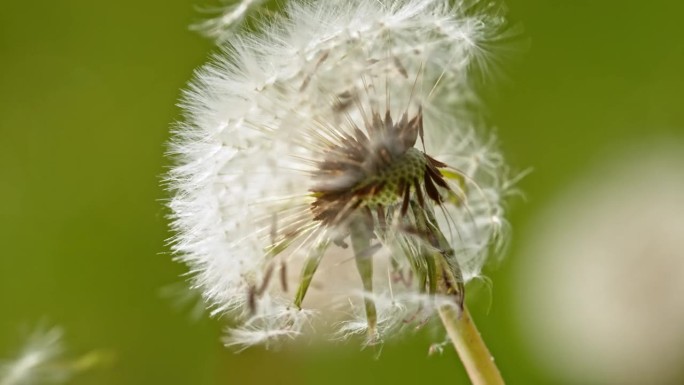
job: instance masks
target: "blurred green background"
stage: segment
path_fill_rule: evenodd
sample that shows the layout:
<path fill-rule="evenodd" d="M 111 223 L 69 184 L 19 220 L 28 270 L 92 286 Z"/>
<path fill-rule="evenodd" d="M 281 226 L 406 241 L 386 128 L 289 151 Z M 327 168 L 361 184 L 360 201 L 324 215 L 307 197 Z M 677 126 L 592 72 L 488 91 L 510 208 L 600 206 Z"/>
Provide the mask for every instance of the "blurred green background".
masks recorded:
<path fill-rule="evenodd" d="M 98 348 L 114 352 L 114 361 L 76 377 L 73 384 L 361 384 L 467 383 L 451 347 L 441 356 L 426 355 L 435 333 L 423 332 L 386 345 L 379 360 L 353 342 L 315 351 L 290 346 L 273 352 L 257 348 L 236 354 L 220 345 L 221 322 L 204 319 L 195 321 L 160 295 L 161 288 L 178 281 L 184 267 L 173 262 L 164 241 L 169 235 L 163 204 L 166 194 L 158 184 L 168 162 L 164 157 L 170 124 L 180 116 L 176 103 L 185 84 L 213 50 L 212 42 L 188 30 L 188 25 L 205 17 L 196 7 L 217 5 L 206 0 L 97 2 L 81 0 L 3 1 L 0 23 L 0 357 L 9 357 L 21 347 L 21 328 L 44 320 L 64 327 L 69 351 L 76 355 Z M 512 81 L 491 100 L 491 114 L 509 162 L 519 170 L 532 167 L 534 171 L 519 184 L 528 199 L 513 199 L 511 206 L 512 242 L 506 260 L 486 272 L 494 283 L 491 293 L 477 289 L 471 304 L 476 321 L 510 384 L 553 383 L 560 381 L 541 368 L 525 343 L 515 317 L 516 303 L 525 300 L 516 289 L 516 264 L 528 226 L 540 208 L 609 149 L 658 137 L 684 141 L 684 2 L 674 1 L 509 0 L 512 16 L 523 23 L 532 46 L 520 65 L 511 72 Z"/>

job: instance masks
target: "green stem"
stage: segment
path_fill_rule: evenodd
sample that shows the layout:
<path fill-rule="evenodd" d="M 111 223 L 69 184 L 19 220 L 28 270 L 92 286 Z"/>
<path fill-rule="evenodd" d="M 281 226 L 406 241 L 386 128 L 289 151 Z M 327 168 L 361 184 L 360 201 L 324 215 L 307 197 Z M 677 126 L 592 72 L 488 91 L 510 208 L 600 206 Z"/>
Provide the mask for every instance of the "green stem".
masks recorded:
<path fill-rule="evenodd" d="M 503 379 L 495 363 L 493 358 L 480 335 L 471 317 L 467 308 L 463 305 L 463 310 L 459 313 L 458 309 L 454 306 L 443 306 L 438 310 L 445 328 L 461 360 L 473 385 L 495 385 L 504 384 Z"/>

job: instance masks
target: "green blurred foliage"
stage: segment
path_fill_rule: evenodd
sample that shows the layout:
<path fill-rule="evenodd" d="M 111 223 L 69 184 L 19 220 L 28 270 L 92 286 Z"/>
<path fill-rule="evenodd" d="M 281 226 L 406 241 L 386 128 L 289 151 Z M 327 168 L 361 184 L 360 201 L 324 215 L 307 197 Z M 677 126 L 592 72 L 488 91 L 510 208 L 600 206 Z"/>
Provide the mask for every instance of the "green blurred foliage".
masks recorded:
<path fill-rule="evenodd" d="M 220 346 L 220 322 L 208 320 L 193 321 L 160 296 L 160 288 L 177 281 L 184 268 L 172 261 L 164 241 L 169 237 L 163 204 L 166 194 L 158 183 L 169 162 L 163 157 L 171 123 L 180 117 L 176 105 L 181 89 L 213 50 L 211 42 L 186 29 L 204 16 L 195 7 L 217 4 L 194 1 L 97 2 L 81 0 L 4 2 L 0 14 L 0 240 L 0 357 L 8 356 L 21 344 L 17 330 L 43 319 L 64 326 L 70 351 L 76 354 L 103 348 L 116 354 L 113 363 L 79 376 L 73 384 L 354 384 L 467 383 L 462 369 L 450 347 L 442 356 L 427 357 L 428 346 L 440 335 L 426 330 L 386 345 L 379 360 L 353 343 L 315 351 L 295 346 L 273 351 L 252 348 L 238 355 Z M 511 273 L 516 262 L 517 238 L 540 205 L 611 147 L 652 137 L 684 138 L 684 23 L 680 22 L 684 7 L 680 1 L 637 2 L 572 0 L 510 0 L 512 16 L 524 24 L 531 47 L 510 74 L 511 82 L 492 95 L 490 114 L 510 163 L 520 170 L 531 167 L 535 170 L 519 184 L 529 199 L 512 203 L 513 243 L 506 260 L 487 271 L 494 284 L 492 290 L 473 290 L 472 311 L 505 377 L 512 384 L 547 383 L 551 381 L 532 360 L 512 317 L 517 296 Z"/>

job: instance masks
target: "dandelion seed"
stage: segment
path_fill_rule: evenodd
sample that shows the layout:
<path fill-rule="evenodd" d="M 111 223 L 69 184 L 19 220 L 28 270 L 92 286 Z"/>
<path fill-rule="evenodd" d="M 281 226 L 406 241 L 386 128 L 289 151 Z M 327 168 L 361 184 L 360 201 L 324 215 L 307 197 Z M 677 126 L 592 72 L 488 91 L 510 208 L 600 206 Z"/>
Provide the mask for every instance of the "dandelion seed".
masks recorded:
<path fill-rule="evenodd" d="M 191 26 L 192 29 L 200 31 L 207 36 L 220 42 L 228 40 L 232 36 L 234 31 L 249 12 L 259 7 L 266 0 L 241 0 L 239 1 L 234 1 L 220 9 L 219 16 Z"/>
<path fill-rule="evenodd" d="M 206 315 L 206 306 L 203 301 L 201 291 L 197 288 L 188 286 L 187 282 L 176 282 L 160 288 L 159 292 L 160 296 L 169 301 L 174 308 L 179 311 L 185 312 L 191 320 L 195 321 L 199 320 Z"/>
<path fill-rule="evenodd" d="M 376 343 L 411 324 L 422 324 L 443 304 L 462 306 L 466 281 L 478 276 L 490 250 L 500 243 L 504 215 L 502 202 L 509 184 L 505 165 L 492 140 L 481 140 L 465 106 L 477 101 L 468 76 L 473 66 L 492 65 L 489 43 L 509 31 L 498 9 L 477 4 L 453 6 L 446 0 L 308 2 L 290 1 L 284 15 L 262 26 L 260 34 L 237 34 L 213 62 L 200 69 L 184 98 L 185 121 L 178 126 L 171 149 L 178 162 L 168 177 L 174 196 L 170 203 L 176 235 L 172 245 L 180 260 L 188 265 L 214 314 L 230 314 L 235 321 L 225 343 L 244 346 L 297 336 L 332 318 L 339 329 L 336 337 L 364 334 L 367 343 Z"/>
<path fill-rule="evenodd" d="M 67 367 L 59 364 L 63 354 L 62 339 L 63 334 L 61 329 L 53 327 L 49 329 L 38 329 L 29 337 L 18 357 L 12 360 L 0 361 L 0 385 L 15 385 L 45 383 L 63 383 L 71 377 L 72 371 Z"/>
<path fill-rule="evenodd" d="M 0 360 L 0 385 L 60 384 L 69 381 L 78 374 L 98 366 L 112 363 L 115 357 L 112 352 L 101 350 L 95 350 L 77 357 L 66 357 L 63 341 L 63 332 L 61 328 L 53 326 L 49 328 L 42 326 L 35 329 L 29 337 L 17 357 L 12 359 Z"/>

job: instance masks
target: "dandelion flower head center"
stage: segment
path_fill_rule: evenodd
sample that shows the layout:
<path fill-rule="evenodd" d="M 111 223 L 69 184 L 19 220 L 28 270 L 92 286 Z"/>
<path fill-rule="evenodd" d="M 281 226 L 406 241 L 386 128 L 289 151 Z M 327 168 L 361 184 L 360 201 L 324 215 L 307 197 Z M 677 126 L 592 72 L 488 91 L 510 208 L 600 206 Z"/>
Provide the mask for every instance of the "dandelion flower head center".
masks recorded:
<path fill-rule="evenodd" d="M 408 203 L 412 186 L 422 207 L 425 203 L 422 192 L 423 184 L 427 185 L 428 196 L 438 204 L 441 199 L 434 185 L 447 186 L 437 168 L 444 165 L 428 156 L 414 146 L 419 135 L 423 136 L 422 115 L 420 111 L 410 120 L 405 112 L 399 121 L 394 123 L 388 110 L 383 117 L 375 111 L 367 122 L 366 132 L 356 129 L 353 134 L 339 138 L 339 143 L 330 147 L 314 174 L 314 179 L 320 181 L 310 190 L 316 199 L 312 204 L 313 218 L 327 224 L 343 221 L 347 213 L 357 208 L 383 209 L 403 201 Z"/>
<path fill-rule="evenodd" d="M 406 151 L 402 156 L 375 175 L 369 176 L 356 191 L 360 189 L 364 190 L 370 187 L 371 195 L 363 202 L 370 207 L 385 206 L 397 203 L 401 196 L 401 191 L 400 186 L 411 183 L 423 177 L 426 164 L 425 156 L 418 149 L 412 148 Z"/>

